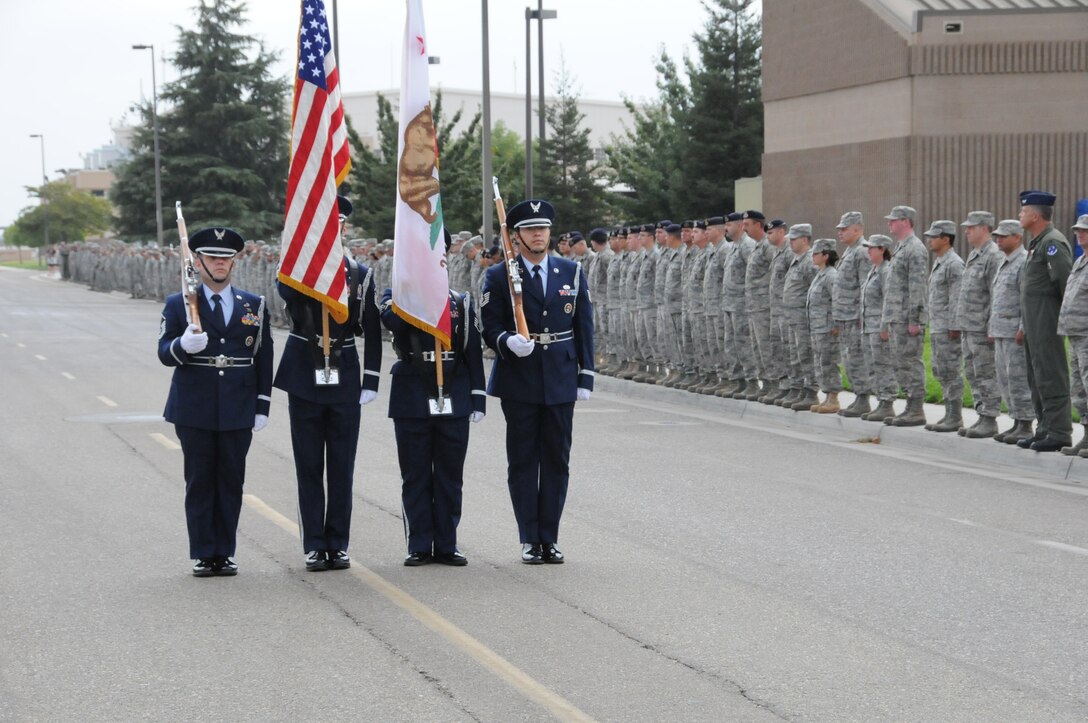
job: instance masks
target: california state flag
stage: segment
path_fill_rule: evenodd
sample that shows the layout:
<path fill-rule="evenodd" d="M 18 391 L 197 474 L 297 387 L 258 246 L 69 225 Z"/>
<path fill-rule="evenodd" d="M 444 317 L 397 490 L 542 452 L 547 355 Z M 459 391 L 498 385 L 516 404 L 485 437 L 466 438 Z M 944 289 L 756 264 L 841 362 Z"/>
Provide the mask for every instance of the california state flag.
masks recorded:
<path fill-rule="evenodd" d="M 392 300 L 395 313 L 409 323 L 433 335 L 448 349 L 450 345 L 451 325 L 448 298 L 449 282 L 446 264 L 439 176 L 439 158 L 436 135 L 430 104 L 427 43 L 420 0 L 407 0 L 407 7 L 400 101 L 400 131 L 398 145 L 398 183 L 395 220 Z"/>

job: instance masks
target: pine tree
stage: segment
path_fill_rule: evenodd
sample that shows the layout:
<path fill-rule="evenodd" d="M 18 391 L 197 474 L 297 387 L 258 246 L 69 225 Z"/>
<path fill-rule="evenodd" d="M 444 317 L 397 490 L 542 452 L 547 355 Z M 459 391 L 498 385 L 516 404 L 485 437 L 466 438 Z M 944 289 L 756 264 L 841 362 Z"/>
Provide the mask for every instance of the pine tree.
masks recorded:
<path fill-rule="evenodd" d="M 377 96 L 377 132 L 378 148 L 372 151 L 364 145 L 349 123 L 349 140 L 353 155 L 353 168 L 345 182 L 341 187 L 341 192 L 347 191 L 356 209 L 350 221 L 353 228 L 359 230 L 363 236 L 384 239 L 393 239 L 395 220 L 395 201 L 397 190 L 398 137 L 399 120 L 394 116 L 391 102 L 380 92 Z"/>
<path fill-rule="evenodd" d="M 761 89 L 761 34 L 759 20 L 751 11 L 752 0 L 709 0 L 705 4 L 710 15 L 702 33 L 694 37 L 700 52 L 699 61 L 687 63 L 692 97 L 688 128 L 690 139 L 685 158 L 688 186 L 692 200 L 705 209 L 721 213 L 733 210 L 733 184 L 736 179 L 760 174 L 763 145 L 763 115 Z"/>
<path fill-rule="evenodd" d="M 446 229 L 452 233 L 470 229 L 474 234 L 480 227 L 481 182 L 482 168 L 481 158 L 482 136 L 480 123 L 481 115 L 478 111 L 464 130 L 454 138 L 453 130 L 464 114 L 459 109 L 447 122 L 443 111 L 441 91 L 437 91 L 434 107 L 434 114 L 440 158 L 440 176 L 443 212 Z"/>
<path fill-rule="evenodd" d="M 578 107 L 578 95 L 569 74 L 564 68 L 558 75 L 556 101 L 548 105 L 545 111 L 550 133 L 540 145 L 540 154 L 543 166 L 538 181 L 539 191 L 534 194 L 548 199 L 557 209 L 556 225 L 564 229 L 584 229 L 587 233 L 590 227 L 600 224 L 608 212 L 606 205 L 606 191 L 595 162 L 594 153 L 590 143 L 590 129 L 582 126 L 586 116 Z"/>
<path fill-rule="evenodd" d="M 289 146 L 288 85 L 285 79 L 272 77 L 271 68 L 277 56 L 265 50 L 263 44 L 244 33 L 246 3 L 227 0 L 200 0 L 194 29 L 179 30 L 179 48 L 173 60 L 180 77 L 162 88 L 159 117 L 164 216 L 168 216 L 174 200 L 181 200 L 191 228 L 228 224 L 248 238 L 276 238 L 282 229 Z M 111 197 L 119 211 L 118 230 L 125 237 L 149 237 L 155 234 L 152 131 L 148 106 L 138 108 L 142 123 L 134 138 L 134 156 L 119 172 Z"/>

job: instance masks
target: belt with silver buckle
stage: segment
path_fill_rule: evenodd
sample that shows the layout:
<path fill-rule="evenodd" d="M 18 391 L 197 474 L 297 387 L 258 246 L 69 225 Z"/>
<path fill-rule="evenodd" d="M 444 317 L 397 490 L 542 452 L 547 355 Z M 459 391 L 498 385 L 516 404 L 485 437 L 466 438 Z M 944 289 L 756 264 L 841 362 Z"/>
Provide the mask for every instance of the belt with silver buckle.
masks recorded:
<path fill-rule="evenodd" d="M 573 330 L 566 330 L 566 331 L 547 333 L 530 333 L 529 338 L 543 344 L 548 344 L 566 341 L 573 339 Z"/>
<path fill-rule="evenodd" d="M 205 366 L 219 368 L 251 366 L 254 360 L 251 357 L 239 358 L 222 355 L 216 356 L 196 356 L 190 357 L 190 363 L 199 366 Z"/>
<path fill-rule="evenodd" d="M 435 362 L 435 357 L 436 353 L 433 351 L 425 351 L 421 353 L 422 361 L 431 363 Z M 443 351 L 441 355 L 442 361 L 451 361 L 455 359 L 455 354 L 451 351 Z"/>

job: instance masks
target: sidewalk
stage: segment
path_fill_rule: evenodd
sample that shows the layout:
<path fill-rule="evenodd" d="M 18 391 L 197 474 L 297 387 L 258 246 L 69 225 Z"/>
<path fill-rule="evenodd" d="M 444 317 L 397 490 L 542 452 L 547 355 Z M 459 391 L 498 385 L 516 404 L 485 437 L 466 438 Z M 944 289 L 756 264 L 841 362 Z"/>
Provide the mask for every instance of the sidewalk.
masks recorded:
<path fill-rule="evenodd" d="M 630 398 L 681 405 L 733 416 L 739 419 L 748 418 L 787 429 L 817 431 L 851 440 L 868 439 L 900 449 L 912 450 L 970 464 L 1000 465 L 1010 469 L 1054 477 L 1071 482 L 1088 485 L 1088 459 L 1063 455 L 1059 452 L 1040 453 L 987 439 L 967 439 L 955 433 L 938 433 L 926 431 L 923 427 L 897 427 L 834 414 L 824 415 L 807 412 L 798 412 L 760 403 L 714 397 L 650 384 L 639 383 L 598 374 L 595 378 L 595 389 Z M 945 414 L 943 405 L 926 403 L 925 412 L 928 421 L 936 422 Z M 963 409 L 964 424 L 969 427 L 978 419 L 974 410 Z M 839 404 L 844 408 L 854 401 L 854 394 L 842 391 Z M 1073 435 L 1075 444 L 1084 436 L 1084 426 L 1074 423 Z M 1012 425 L 1012 420 L 1004 415 L 998 419 L 999 430 L 1004 431 Z M 906 403 L 905 399 L 895 402 L 896 413 L 901 412 Z"/>

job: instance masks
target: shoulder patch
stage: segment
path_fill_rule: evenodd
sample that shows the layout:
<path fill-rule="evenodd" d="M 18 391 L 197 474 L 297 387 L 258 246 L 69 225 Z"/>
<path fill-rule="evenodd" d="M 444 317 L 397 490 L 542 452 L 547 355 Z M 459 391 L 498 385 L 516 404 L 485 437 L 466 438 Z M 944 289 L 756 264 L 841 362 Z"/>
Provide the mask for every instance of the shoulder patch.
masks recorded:
<path fill-rule="evenodd" d="M 163 315 L 160 319 L 160 327 L 158 339 L 160 340 L 164 338 L 166 331 L 166 320 Z"/>
<path fill-rule="evenodd" d="M 1046 252 L 1048 256 L 1052 256 L 1056 254 L 1058 250 L 1057 244 L 1051 244 L 1046 247 Z"/>

